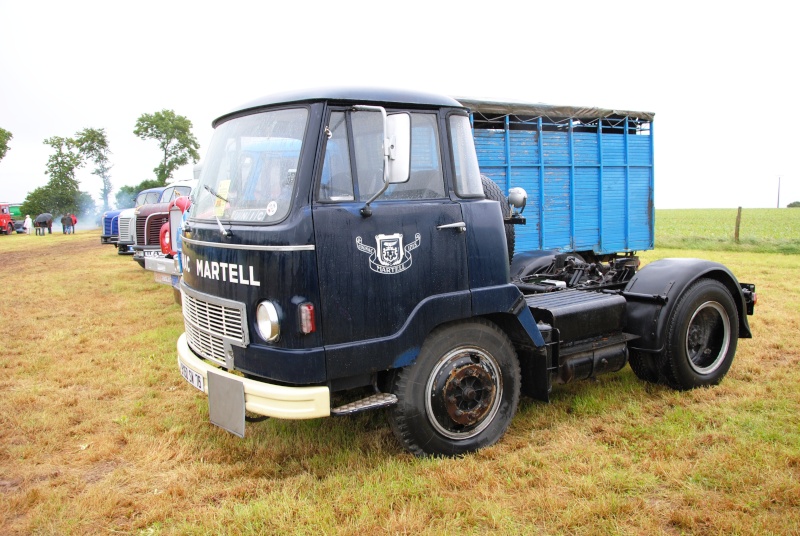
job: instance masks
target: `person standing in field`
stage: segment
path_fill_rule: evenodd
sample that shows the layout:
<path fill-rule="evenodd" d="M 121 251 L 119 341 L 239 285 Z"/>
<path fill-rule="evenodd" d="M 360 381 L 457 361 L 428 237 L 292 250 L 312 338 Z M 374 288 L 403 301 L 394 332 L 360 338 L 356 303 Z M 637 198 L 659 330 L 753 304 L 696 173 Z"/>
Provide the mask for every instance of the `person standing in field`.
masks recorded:
<path fill-rule="evenodd" d="M 31 233 L 31 227 L 33 226 L 33 222 L 30 216 L 31 215 L 26 215 L 23 225 L 24 231 L 25 229 L 26 234 L 30 235 Z"/>
<path fill-rule="evenodd" d="M 74 214 L 70 213 L 69 215 L 71 219 L 72 224 L 71 229 L 72 227 L 72 234 L 74 234 L 76 230 L 77 221 L 78 221 L 76 216 Z"/>
<path fill-rule="evenodd" d="M 62 234 L 69 234 L 70 227 L 72 223 L 71 219 L 68 214 L 66 214 L 61 218 L 62 230 Z"/>

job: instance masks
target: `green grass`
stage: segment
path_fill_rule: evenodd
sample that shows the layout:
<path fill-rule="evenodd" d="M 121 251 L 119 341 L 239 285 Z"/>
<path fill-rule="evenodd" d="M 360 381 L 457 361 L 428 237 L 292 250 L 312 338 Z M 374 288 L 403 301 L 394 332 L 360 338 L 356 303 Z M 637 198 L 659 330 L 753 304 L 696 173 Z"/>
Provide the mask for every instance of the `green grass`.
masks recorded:
<path fill-rule="evenodd" d="M 734 239 L 737 214 L 737 209 L 670 209 L 656 210 L 655 239 L 656 248 L 693 249 L 719 251 L 740 251 L 796 254 L 800 253 L 800 208 L 792 209 L 742 209 L 738 244 Z"/>

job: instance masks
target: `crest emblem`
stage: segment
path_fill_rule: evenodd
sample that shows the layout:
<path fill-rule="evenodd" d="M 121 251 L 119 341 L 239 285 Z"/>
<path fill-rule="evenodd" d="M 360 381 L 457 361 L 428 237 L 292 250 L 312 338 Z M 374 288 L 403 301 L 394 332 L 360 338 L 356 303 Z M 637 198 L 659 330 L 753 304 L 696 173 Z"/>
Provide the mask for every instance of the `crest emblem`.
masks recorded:
<path fill-rule="evenodd" d="M 415 234 L 415 241 L 407 245 L 403 245 L 403 235 L 399 233 L 389 235 L 381 234 L 375 236 L 376 244 L 376 248 L 364 244 L 360 236 L 356 238 L 356 245 L 359 250 L 370 255 L 369 260 L 370 269 L 378 273 L 389 274 L 394 274 L 402 272 L 408 269 L 412 264 L 412 257 L 410 253 L 412 250 L 417 248 L 420 244 L 421 237 L 419 233 Z"/>
<path fill-rule="evenodd" d="M 379 263 L 384 266 L 392 266 L 398 264 L 402 261 L 402 244 L 403 236 L 397 233 L 390 235 L 385 235 L 381 234 L 376 236 L 378 256 Z"/>

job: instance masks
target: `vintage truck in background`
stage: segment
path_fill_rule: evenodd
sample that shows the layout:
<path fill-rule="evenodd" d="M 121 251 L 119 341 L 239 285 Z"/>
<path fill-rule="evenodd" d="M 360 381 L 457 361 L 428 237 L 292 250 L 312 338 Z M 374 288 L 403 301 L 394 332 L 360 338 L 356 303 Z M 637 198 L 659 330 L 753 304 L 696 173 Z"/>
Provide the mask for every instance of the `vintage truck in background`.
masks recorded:
<path fill-rule="evenodd" d="M 246 414 L 289 419 L 306 419 L 388 407 L 390 424 L 399 441 L 416 455 L 457 455 L 491 445 L 503 436 L 516 410 L 521 392 L 546 402 L 554 385 L 620 370 L 628 361 L 638 377 L 682 389 L 718 384 L 731 366 L 739 338 L 751 338 L 747 317 L 754 312 L 755 286 L 739 282 L 724 265 L 699 259 L 662 259 L 641 268 L 634 251 L 653 248 L 653 113 L 482 101 L 395 90 L 333 89 L 269 96 L 236 109 L 214 121 L 215 131 L 186 223 L 180 223 L 180 210 L 171 213 L 172 240 L 181 235 L 184 272 L 180 284 L 186 330 L 177 343 L 179 370 L 188 382 L 208 395 L 210 421 L 238 435 L 244 435 Z"/>
<path fill-rule="evenodd" d="M 163 191 L 157 203 L 148 204 L 137 207 L 134 212 L 130 231 L 134 238 L 134 242 L 132 246 L 134 260 L 146 269 L 145 258 L 150 257 L 162 257 L 160 241 L 160 233 L 162 225 L 168 221 L 169 207 L 171 202 L 182 196 L 189 196 L 197 183 L 194 179 L 187 181 L 177 181 L 169 184 Z"/>
<path fill-rule="evenodd" d="M 113 245 L 118 248 L 118 254 L 127 254 L 130 246 L 125 242 L 121 247 L 119 244 L 120 235 L 119 228 L 120 218 L 126 210 L 132 211 L 135 207 L 145 204 L 157 202 L 160 197 L 163 187 L 156 187 L 154 188 L 146 189 L 139 192 L 134 200 L 134 207 L 123 209 L 110 210 L 103 213 L 102 220 L 101 243 Z M 131 234 L 128 232 L 129 224 L 126 224 L 125 233 L 122 233 L 126 238 Z M 127 221 L 128 216 L 126 212 L 124 217 Z"/>
<path fill-rule="evenodd" d="M 10 207 L 10 203 L 0 203 L 0 233 L 8 235 L 14 234 L 15 230 L 15 221 L 11 214 Z"/>

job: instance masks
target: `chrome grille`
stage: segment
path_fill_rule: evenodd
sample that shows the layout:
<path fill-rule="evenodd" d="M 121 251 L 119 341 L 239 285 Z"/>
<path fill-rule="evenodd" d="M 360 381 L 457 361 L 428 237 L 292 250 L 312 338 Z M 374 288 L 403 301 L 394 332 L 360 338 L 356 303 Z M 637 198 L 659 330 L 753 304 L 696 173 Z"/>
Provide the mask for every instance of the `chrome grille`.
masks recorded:
<path fill-rule="evenodd" d="M 130 230 L 131 222 L 132 218 L 120 218 L 118 223 L 120 240 L 127 241 L 130 237 Z"/>
<path fill-rule="evenodd" d="M 160 234 L 161 228 L 168 220 L 168 214 L 160 213 L 149 216 L 147 222 L 146 245 L 156 245 L 160 244 Z"/>
<path fill-rule="evenodd" d="M 146 217 L 138 217 L 138 215 L 135 219 L 135 243 L 138 245 L 146 245 L 145 236 L 145 231 Z"/>
<path fill-rule="evenodd" d="M 225 367 L 225 355 L 223 342 L 222 338 L 209 333 L 205 333 L 196 329 L 191 323 L 185 322 L 185 329 L 188 345 L 199 355 L 213 361 Z"/>
<path fill-rule="evenodd" d="M 214 361 L 225 366 L 225 341 L 229 344 L 243 347 L 250 343 L 246 328 L 247 323 L 243 303 L 226 300 L 192 291 L 182 284 L 183 299 L 183 310 L 187 340 L 190 347 L 200 356 Z"/>

